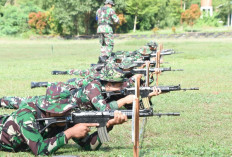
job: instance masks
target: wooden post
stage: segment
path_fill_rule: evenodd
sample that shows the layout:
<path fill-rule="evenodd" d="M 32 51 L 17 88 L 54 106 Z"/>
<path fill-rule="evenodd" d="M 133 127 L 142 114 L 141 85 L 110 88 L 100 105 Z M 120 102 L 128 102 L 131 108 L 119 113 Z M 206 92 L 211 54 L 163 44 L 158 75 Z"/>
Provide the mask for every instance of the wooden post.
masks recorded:
<path fill-rule="evenodd" d="M 157 50 L 156 59 L 156 68 L 160 68 L 160 52 L 162 51 L 163 47 L 163 46 L 161 43 L 158 51 Z M 156 77 L 156 86 L 158 86 L 158 78 L 159 74 L 157 72 Z"/>
<path fill-rule="evenodd" d="M 148 60 L 146 63 L 146 87 L 150 86 L 149 85 L 149 81 L 150 77 L 149 73 L 150 63 Z"/>
<path fill-rule="evenodd" d="M 133 155 L 135 157 L 139 157 L 139 105 L 140 89 L 140 78 L 136 77 L 136 84 L 135 88 L 136 86 L 135 97 L 136 97 L 135 100 L 135 113 L 134 117 L 135 115 L 134 126 L 135 126 L 134 129 L 134 136 L 135 136 L 134 140 Z"/>

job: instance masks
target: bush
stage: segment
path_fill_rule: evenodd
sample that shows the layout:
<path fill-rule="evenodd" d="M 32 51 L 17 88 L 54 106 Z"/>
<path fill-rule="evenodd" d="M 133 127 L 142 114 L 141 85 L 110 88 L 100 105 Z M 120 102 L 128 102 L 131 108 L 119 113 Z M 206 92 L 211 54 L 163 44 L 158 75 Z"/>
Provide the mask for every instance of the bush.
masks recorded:
<path fill-rule="evenodd" d="M 45 13 L 40 12 L 36 13 L 34 12 L 29 14 L 29 19 L 28 23 L 31 28 L 35 29 L 36 32 L 40 34 L 44 33 L 45 28 L 47 25 L 47 17 Z"/>
<path fill-rule="evenodd" d="M 156 27 L 151 30 L 155 33 L 157 33 L 159 29 L 160 28 Z"/>
<path fill-rule="evenodd" d="M 0 34 L 3 35 L 15 35 L 20 34 L 24 32 L 29 31 L 29 28 L 27 23 L 28 21 L 28 16 L 29 12 L 36 11 L 40 10 L 39 9 L 39 8 L 35 6 L 34 7 L 32 3 L 26 3 L 28 4 L 21 5 L 17 7 L 18 6 L 13 6 L 9 5 L 5 7 L 2 7 L 2 18 L 0 15 Z"/>
<path fill-rule="evenodd" d="M 193 26 L 198 18 L 201 16 L 201 12 L 199 6 L 196 4 L 192 4 L 190 8 L 191 9 L 184 10 L 186 11 L 181 14 L 182 21 L 187 23 L 189 26 L 193 27 Z"/>
<path fill-rule="evenodd" d="M 207 26 L 218 27 L 223 25 L 219 23 L 220 19 L 216 18 L 218 17 L 218 13 L 217 15 L 215 12 L 213 16 L 210 16 L 206 15 L 206 12 L 203 16 L 203 18 L 199 18 L 196 22 L 196 26 L 200 27 L 203 26 Z"/>

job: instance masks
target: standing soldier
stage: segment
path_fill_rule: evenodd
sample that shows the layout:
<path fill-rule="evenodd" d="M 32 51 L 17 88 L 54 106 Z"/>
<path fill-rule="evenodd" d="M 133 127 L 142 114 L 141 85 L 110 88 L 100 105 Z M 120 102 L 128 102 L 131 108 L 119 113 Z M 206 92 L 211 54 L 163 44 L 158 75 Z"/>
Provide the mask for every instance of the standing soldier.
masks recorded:
<path fill-rule="evenodd" d="M 105 5 L 97 10 L 96 14 L 96 18 L 98 22 L 98 25 L 97 32 L 99 35 L 101 47 L 101 54 L 99 58 L 99 62 L 105 62 L 106 59 L 110 56 L 114 46 L 113 31 L 112 27 L 113 23 L 113 22 L 118 23 L 119 23 L 119 19 L 116 14 L 112 7 L 114 4 L 112 0 L 106 0 L 105 3 Z"/>

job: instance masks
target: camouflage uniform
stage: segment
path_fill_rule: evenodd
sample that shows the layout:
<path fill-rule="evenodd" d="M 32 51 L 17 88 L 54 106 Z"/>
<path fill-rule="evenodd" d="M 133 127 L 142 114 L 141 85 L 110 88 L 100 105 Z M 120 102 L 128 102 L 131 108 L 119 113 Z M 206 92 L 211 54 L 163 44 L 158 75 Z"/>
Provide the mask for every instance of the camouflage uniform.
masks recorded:
<path fill-rule="evenodd" d="M 118 23 L 119 23 L 119 19 L 116 14 L 114 10 L 112 8 L 108 7 L 106 5 L 97 10 L 96 15 L 98 21 L 98 25 L 97 32 L 99 35 L 100 42 L 101 46 L 101 56 L 110 56 L 112 51 L 113 51 L 114 43 L 113 30 L 112 28 L 113 22 Z"/>
<path fill-rule="evenodd" d="M 79 109 L 84 110 L 96 110 L 100 111 L 118 109 L 118 106 L 117 101 L 107 102 L 105 100 L 103 94 L 102 96 L 102 91 L 104 91 L 104 87 L 99 79 L 77 79 L 70 83 L 60 82 L 48 84 L 48 87 L 46 92 L 46 96 L 32 97 L 36 99 L 37 103 L 46 106 L 49 104 L 62 104 L 66 105 L 71 104 L 75 104 Z M 108 67 L 104 67 L 101 74 L 98 77 L 105 80 L 108 79 L 108 81 L 118 81 L 123 82 L 124 78 L 122 73 L 118 72 L 113 68 Z M 28 101 L 29 100 L 22 98 L 12 97 L 6 98 L 8 97 L 1 98 L 5 105 L 2 106 L 7 106 L 5 103 L 8 99 L 8 106 L 20 106 L 20 102 L 16 105 L 17 100 L 21 100 L 24 99 L 27 103 Z M 30 98 L 29 101 L 31 100 Z"/>
<path fill-rule="evenodd" d="M 0 107 L 3 107 L 9 109 L 17 109 L 19 108 L 21 103 L 24 102 L 31 102 L 36 100 L 40 97 L 38 96 L 31 97 L 33 96 L 31 96 L 23 98 L 24 97 L 17 97 L 10 96 L 6 97 L 2 97 L 0 100 Z"/>
<path fill-rule="evenodd" d="M 22 102 L 19 109 L 8 116 L 0 116 L 0 150 L 14 151 L 15 152 L 20 151 L 31 150 L 34 155 L 47 155 L 54 152 L 64 145 L 68 143 L 68 141 L 64 133 L 65 127 L 60 127 L 56 126 L 52 128 L 45 130 L 45 132 L 41 133 L 38 130 L 38 126 L 36 122 L 36 118 L 45 118 L 45 113 L 46 112 L 55 113 L 63 113 L 70 110 L 76 106 L 74 105 L 65 105 L 55 104 L 55 106 L 51 105 L 46 106 L 46 108 L 42 108 L 41 106 L 36 107 L 37 100 L 29 102 Z M 100 148 L 101 144 L 100 140 L 96 132 L 91 135 L 87 135 L 86 140 L 80 139 L 72 139 L 82 147 L 87 150 L 92 150 Z M 44 113 L 41 110 L 45 111 Z"/>

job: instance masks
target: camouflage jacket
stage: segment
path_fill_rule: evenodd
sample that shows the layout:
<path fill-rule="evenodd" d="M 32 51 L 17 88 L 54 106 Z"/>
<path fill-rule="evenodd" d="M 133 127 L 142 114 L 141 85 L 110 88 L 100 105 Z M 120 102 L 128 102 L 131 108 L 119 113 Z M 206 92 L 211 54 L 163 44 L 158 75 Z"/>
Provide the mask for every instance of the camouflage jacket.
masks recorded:
<path fill-rule="evenodd" d="M 99 25 L 97 29 L 97 33 L 113 33 L 112 27 L 109 25 L 111 25 L 114 23 L 112 22 L 119 23 L 119 19 L 116 14 L 114 10 L 111 8 L 106 6 L 102 6 L 104 7 L 99 8 L 96 13 L 96 16 L 98 21 L 98 25 Z"/>
<path fill-rule="evenodd" d="M 8 116 L 0 116 L 0 149 L 17 152 L 18 151 L 24 151 L 30 149 L 34 155 L 47 155 L 54 152 L 64 145 L 68 143 L 68 141 L 64 133 L 64 127 L 57 127 L 50 129 L 46 130 L 43 134 L 39 133 L 38 128 L 36 121 L 37 116 L 38 108 L 36 108 L 35 102 L 31 102 L 25 103 L 21 102 L 23 103 L 20 108 Z M 101 143 L 98 137 L 97 132 L 96 132 L 91 135 L 88 135 L 85 141 L 81 140 L 74 139 L 75 142 L 79 144 L 83 148 L 88 150 L 99 149 L 101 145 Z M 42 111 L 41 117 L 45 117 Z"/>
<path fill-rule="evenodd" d="M 45 106 L 51 103 L 68 104 L 76 104 L 80 110 L 96 110 L 100 111 L 118 109 L 118 105 L 116 101 L 114 101 L 107 103 L 106 102 L 103 95 L 102 94 L 103 87 L 100 81 L 96 80 L 83 79 L 79 80 L 73 84 L 72 85 L 64 83 L 61 83 L 57 85 L 54 84 L 48 87 L 46 93 L 46 97 L 44 100 L 43 98 L 38 101 L 40 105 L 44 105 Z"/>

